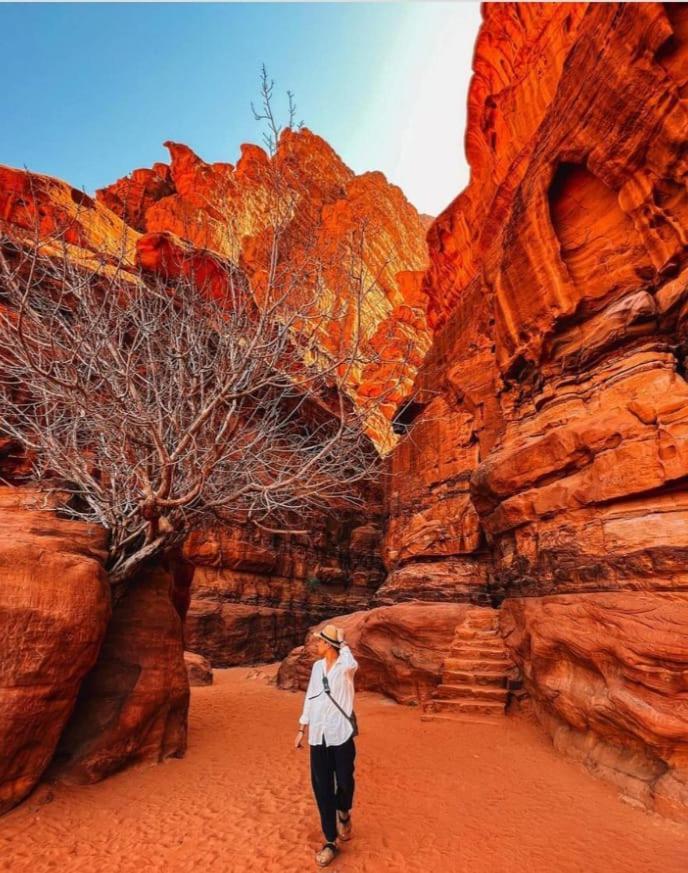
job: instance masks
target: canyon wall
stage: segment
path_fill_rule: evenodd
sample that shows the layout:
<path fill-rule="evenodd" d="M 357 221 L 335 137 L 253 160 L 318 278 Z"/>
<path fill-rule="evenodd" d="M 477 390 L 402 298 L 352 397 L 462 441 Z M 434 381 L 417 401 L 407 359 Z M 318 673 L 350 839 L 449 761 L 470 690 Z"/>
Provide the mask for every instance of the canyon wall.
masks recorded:
<path fill-rule="evenodd" d="M 180 594 L 191 581 L 182 561 L 176 575 L 160 564 L 139 572 L 124 596 L 113 598 L 105 568 L 107 535 L 103 528 L 59 517 L 47 496 L 25 485 L 0 488 L 0 521 L 4 533 L 0 547 L 0 631 L 3 641 L 0 669 L 0 815 L 23 799 L 43 776 L 69 782 L 94 782 L 134 762 L 157 761 L 184 753 L 189 689 L 182 656 L 182 617 L 174 606 L 173 588 Z"/>
<path fill-rule="evenodd" d="M 205 162 L 186 146 L 167 142 L 171 162 L 140 170 L 97 192 L 97 206 L 109 208 L 137 234 L 137 259 L 147 270 L 168 271 L 180 243 L 196 252 L 196 268 L 213 287 L 201 258 L 217 254 L 238 265 L 259 294 L 264 278 L 271 240 L 267 227 L 276 175 L 288 194 L 289 212 L 283 235 L 281 256 L 288 269 L 298 272 L 304 263 L 316 256 L 323 267 L 322 306 L 348 306 L 352 288 L 343 253 L 362 224 L 366 227 L 359 263 L 369 288 L 362 303 L 362 334 L 371 361 L 351 375 L 349 390 L 354 403 L 373 404 L 382 393 L 388 395 L 371 424 L 371 436 L 384 451 L 393 441 L 388 421 L 401 397 L 408 391 L 431 340 L 426 318 L 427 299 L 420 286 L 427 259 L 424 221 L 400 191 L 377 172 L 356 176 L 325 141 L 306 129 L 284 131 L 273 157 L 257 146 L 243 145 L 237 165 Z M 305 537 L 272 535 L 240 525 L 195 534 L 186 545 L 186 556 L 197 566 L 185 631 L 186 648 L 204 655 L 217 667 L 281 658 L 302 639 L 305 629 L 324 618 L 365 607 L 385 575 L 380 556 L 381 497 L 376 486 L 370 487 L 365 510 L 338 520 L 324 519 Z M 325 350 L 334 353 L 351 334 L 350 314 L 329 324 L 330 335 L 323 338 Z M 406 377 L 396 385 L 398 361 L 403 361 Z"/>
<path fill-rule="evenodd" d="M 326 618 L 365 608 L 385 576 L 380 554 L 381 529 L 374 516 L 380 509 L 371 501 L 370 510 L 374 518 L 363 524 L 362 514 L 346 513 L 341 518 L 324 520 L 307 535 L 280 536 L 244 526 L 194 533 L 185 544 L 185 555 L 195 568 L 192 595 L 184 627 L 186 649 L 203 654 L 214 666 L 223 667 L 281 659 L 301 641 L 308 628 Z"/>
<path fill-rule="evenodd" d="M 688 815 L 688 389 L 686 374 L 688 319 L 688 10 L 684 4 L 492 4 L 483 6 L 484 23 L 475 50 L 466 145 L 472 173 L 469 186 L 436 221 L 428 233 L 431 263 L 424 285 L 436 341 L 418 377 L 416 398 L 398 412 L 398 429 L 407 432 L 392 458 L 388 497 L 390 516 L 385 552 L 390 575 L 376 596 L 379 603 L 416 597 L 501 603 L 501 630 L 542 721 L 557 744 L 646 805 L 679 817 Z"/>
<path fill-rule="evenodd" d="M 376 483 L 366 486 L 363 510 L 320 519 L 308 536 L 269 534 L 236 522 L 193 533 L 184 546 L 186 561 L 158 562 L 140 571 L 124 593 L 110 591 L 105 570 L 106 534 L 56 517 L 52 511 L 34 508 L 28 481 L 31 467 L 20 446 L 0 439 L 0 464 L 4 479 L 16 484 L 0 494 L 0 520 L 9 535 L 0 550 L 0 631 L 8 643 L 0 661 L 0 733 L 4 750 L 0 772 L 0 813 L 22 799 L 44 773 L 67 782 L 90 782 L 131 764 L 185 753 L 188 686 L 182 643 L 222 666 L 281 658 L 300 641 L 306 628 L 322 619 L 367 606 L 384 573 L 381 557 L 381 495 Z M 64 242 L 73 261 L 87 269 L 118 269 L 134 283 L 153 273 L 174 279 L 176 270 L 191 270 L 201 289 L 212 293 L 228 262 L 259 298 L 269 259 L 270 184 L 275 165 L 288 189 L 289 219 L 283 236 L 282 269 L 298 276 L 314 258 L 322 267 L 322 304 L 345 312 L 352 281 L 340 255 L 362 224 L 368 228 L 360 249 L 360 281 L 366 288 L 362 313 L 362 334 L 371 362 L 352 373 L 347 387 L 354 403 L 374 405 L 381 392 L 389 393 L 379 415 L 370 420 L 371 435 L 383 449 L 394 441 L 388 421 L 431 341 L 421 280 L 426 263 L 424 236 L 427 222 L 379 172 L 356 176 L 323 140 L 306 130 L 285 132 L 273 159 L 256 146 L 244 146 L 237 165 L 205 163 L 185 146 L 169 143 L 171 162 L 141 170 L 90 197 L 58 179 L 0 166 L 0 227 L 25 245 L 56 238 L 55 253 Z M 329 323 L 333 332 L 320 337 L 324 353 L 335 352 L 352 337 L 351 312 Z M 398 385 L 391 360 L 401 361 L 406 369 Z"/>
<path fill-rule="evenodd" d="M 323 350 L 334 355 L 353 338 L 359 313 L 351 298 L 361 290 L 360 313 L 361 342 L 367 353 L 360 367 L 355 367 L 347 382 L 353 401 L 367 405 L 384 395 L 381 413 L 370 422 L 373 438 L 387 450 L 393 441 L 387 420 L 409 389 L 431 340 L 426 317 L 427 299 L 420 286 L 427 263 L 426 223 L 400 190 L 377 171 L 354 175 L 327 142 L 307 129 L 284 129 L 273 156 L 256 145 L 244 144 L 237 164 L 205 162 L 186 145 L 167 141 L 171 162 L 140 169 L 97 192 L 96 201 L 144 236 L 137 249 L 144 266 L 159 270 L 162 256 L 153 241 L 158 234 L 171 234 L 198 249 L 215 253 L 237 265 L 248 275 L 254 295 L 264 291 L 274 237 L 271 227 L 277 213 L 280 226 L 279 261 L 292 276 L 300 276 L 307 287 L 313 278 L 312 264 L 318 263 L 318 287 L 310 289 L 323 311 L 333 313 L 319 339 Z M 403 378 L 399 379 L 395 361 L 403 362 Z"/>

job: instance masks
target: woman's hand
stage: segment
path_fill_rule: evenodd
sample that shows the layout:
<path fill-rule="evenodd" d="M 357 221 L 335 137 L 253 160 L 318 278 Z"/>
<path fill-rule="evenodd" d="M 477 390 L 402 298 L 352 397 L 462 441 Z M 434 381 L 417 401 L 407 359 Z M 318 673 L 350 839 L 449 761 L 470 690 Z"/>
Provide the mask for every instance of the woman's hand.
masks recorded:
<path fill-rule="evenodd" d="M 302 746 L 302 744 L 304 736 L 304 732 L 302 729 L 298 731 L 295 741 L 295 749 L 300 749 Z"/>

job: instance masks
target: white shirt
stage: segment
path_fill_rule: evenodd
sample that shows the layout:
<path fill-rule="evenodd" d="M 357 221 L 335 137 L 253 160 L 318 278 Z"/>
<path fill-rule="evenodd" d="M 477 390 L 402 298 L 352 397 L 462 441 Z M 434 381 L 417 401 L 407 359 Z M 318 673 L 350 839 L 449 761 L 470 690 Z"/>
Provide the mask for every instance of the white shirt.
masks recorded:
<path fill-rule="evenodd" d="M 354 733 L 350 721 L 340 712 L 324 691 L 323 676 L 327 678 L 332 696 L 347 714 L 351 714 L 354 706 L 354 674 L 358 665 L 348 646 L 342 642 L 338 658 L 328 672 L 325 659 L 318 660 L 314 663 L 305 697 L 303 711 L 299 721 L 303 725 L 309 725 L 309 745 L 319 745 L 324 741 L 327 746 L 342 745 Z"/>

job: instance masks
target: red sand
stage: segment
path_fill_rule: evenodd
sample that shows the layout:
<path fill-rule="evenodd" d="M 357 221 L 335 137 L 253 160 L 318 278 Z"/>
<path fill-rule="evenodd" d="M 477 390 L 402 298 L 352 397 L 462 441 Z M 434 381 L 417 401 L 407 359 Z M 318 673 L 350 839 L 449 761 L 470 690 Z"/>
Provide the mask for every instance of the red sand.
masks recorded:
<path fill-rule="evenodd" d="M 427 873 L 431 871 L 483 873 L 681 873 L 688 870 L 688 828 L 623 804 L 616 790 L 555 753 L 540 730 L 522 718 L 508 718 L 497 726 L 421 722 L 417 709 L 398 706 L 377 695 L 360 694 L 357 706 L 363 732 L 358 739 L 358 792 L 354 815 L 355 836 L 328 870 L 344 873 Z M 188 757 L 126 772 L 96 786 L 73 788 L 42 786 L 25 804 L 0 821 L 0 870 L 33 873 L 56 870 L 95 873 L 141 873 L 201 871 L 208 873 L 301 873 L 315 868 L 312 852 L 321 840 L 309 783 L 307 751 L 292 748 L 302 696 L 281 692 L 265 681 L 275 669 L 215 671 L 215 686 L 193 689 Z"/>

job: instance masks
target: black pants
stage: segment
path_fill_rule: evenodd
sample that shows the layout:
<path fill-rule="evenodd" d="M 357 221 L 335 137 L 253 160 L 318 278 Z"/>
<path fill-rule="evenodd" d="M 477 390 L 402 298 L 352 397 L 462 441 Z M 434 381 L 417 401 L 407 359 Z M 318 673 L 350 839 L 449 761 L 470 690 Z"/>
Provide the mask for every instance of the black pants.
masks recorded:
<path fill-rule="evenodd" d="M 354 778 L 354 764 L 356 751 L 353 736 L 343 744 L 336 746 L 326 746 L 324 740 L 321 745 L 310 746 L 311 780 L 313 790 L 320 814 L 322 828 L 326 841 L 334 842 L 337 836 L 336 825 L 336 810 L 346 813 L 352 808 L 355 783 Z"/>

